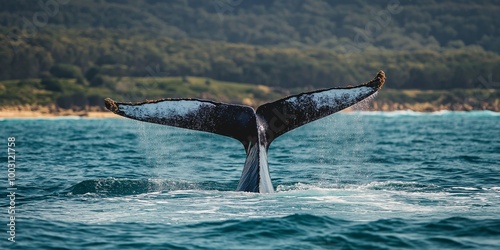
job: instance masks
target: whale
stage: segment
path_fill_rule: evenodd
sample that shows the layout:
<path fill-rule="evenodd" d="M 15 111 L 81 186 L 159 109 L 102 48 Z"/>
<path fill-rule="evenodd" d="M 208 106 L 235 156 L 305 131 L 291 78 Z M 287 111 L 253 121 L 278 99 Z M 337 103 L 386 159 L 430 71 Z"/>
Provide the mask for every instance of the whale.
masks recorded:
<path fill-rule="evenodd" d="M 255 109 L 250 106 L 198 99 L 184 98 L 170 98 L 137 102 L 117 102 L 109 98 L 104 99 L 105 106 L 108 110 L 118 115 L 136 120 L 187 129 L 217 134 L 235 139 L 242 143 L 246 153 L 246 158 L 242 173 L 236 189 L 238 191 L 264 193 L 273 193 L 274 189 L 271 179 L 268 163 L 268 150 L 271 144 L 275 139 L 292 130 L 316 120 L 326 117 L 351 106 L 377 93 L 384 84 L 386 77 L 384 71 L 379 71 L 374 79 L 366 83 L 355 86 L 326 88 L 290 96 L 268 103 L 263 104 Z"/>

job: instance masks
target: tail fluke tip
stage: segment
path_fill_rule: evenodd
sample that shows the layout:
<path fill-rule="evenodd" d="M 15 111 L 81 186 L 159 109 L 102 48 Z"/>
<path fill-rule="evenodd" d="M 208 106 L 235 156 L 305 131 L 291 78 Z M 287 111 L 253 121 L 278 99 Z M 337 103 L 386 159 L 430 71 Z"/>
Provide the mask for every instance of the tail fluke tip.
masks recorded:
<path fill-rule="evenodd" d="M 105 102 L 105 106 L 106 108 L 114 113 L 117 113 L 119 110 L 118 106 L 116 105 L 115 101 L 110 98 L 107 98 L 103 101 Z"/>
<path fill-rule="evenodd" d="M 378 90 L 381 89 L 385 82 L 386 78 L 385 72 L 381 70 L 377 73 L 377 74 L 375 78 L 369 82 L 364 85 L 369 86 L 377 88 Z"/>

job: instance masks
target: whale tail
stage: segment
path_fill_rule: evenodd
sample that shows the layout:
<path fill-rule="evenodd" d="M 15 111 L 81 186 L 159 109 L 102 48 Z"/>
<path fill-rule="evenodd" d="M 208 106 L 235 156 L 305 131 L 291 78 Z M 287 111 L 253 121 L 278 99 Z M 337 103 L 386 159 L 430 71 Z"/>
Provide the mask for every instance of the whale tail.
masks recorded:
<path fill-rule="evenodd" d="M 256 110 L 249 106 L 231 104 L 195 99 L 164 99 L 134 103 L 126 102 L 116 102 L 109 98 L 105 98 L 105 105 L 107 109 L 119 115 L 133 119 L 148 122 L 217 134 L 234 138 L 242 143 L 247 153 L 247 159 L 240 184 L 238 190 L 258 192 L 260 183 L 261 192 L 263 176 L 261 172 L 265 161 L 265 171 L 268 176 L 267 163 L 267 156 L 261 160 L 262 156 L 274 140 L 285 133 L 306 124 L 337 112 L 353 105 L 376 93 L 383 85 L 386 79 L 384 71 L 379 71 L 375 78 L 367 83 L 352 87 L 323 89 L 291 96 L 259 106 Z M 240 185 L 243 179 L 250 181 L 248 185 Z M 254 153 L 253 148 L 262 153 Z"/>

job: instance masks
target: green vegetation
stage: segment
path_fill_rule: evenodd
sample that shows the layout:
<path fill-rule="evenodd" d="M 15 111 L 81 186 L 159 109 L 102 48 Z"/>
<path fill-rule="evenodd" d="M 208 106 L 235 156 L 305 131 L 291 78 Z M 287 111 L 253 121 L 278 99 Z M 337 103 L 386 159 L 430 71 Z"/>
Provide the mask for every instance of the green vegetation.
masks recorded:
<path fill-rule="evenodd" d="M 63 109 L 84 110 L 91 106 L 103 108 L 103 98 L 110 97 L 119 101 L 142 101 L 148 99 L 172 98 L 185 97 L 209 99 L 232 103 L 237 103 L 249 105 L 256 107 L 261 104 L 291 95 L 311 90 L 311 87 L 305 87 L 289 89 L 273 88 L 261 85 L 225 82 L 216 80 L 198 77 L 106 77 L 106 81 L 114 83 L 109 87 L 85 87 L 77 83 L 77 79 L 65 79 L 49 78 L 45 79 L 9 80 L 0 82 L 0 106 L 17 106 L 26 104 L 36 106 L 47 106 L 54 104 Z M 385 88 L 370 105 L 370 109 L 384 110 L 411 109 L 421 111 L 433 111 L 439 109 L 452 109 L 459 110 L 486 109 L 499 111 L 500 90 L 472 89 L 436 90 L 401 90 Z M 53 84 L 61 89 L 54 88 Z"/>
<path fill-rule="evenodd" d="M 165 77 L 153 78 L 149 77 L 108 77 L 107 81 L 114 83 L 111 87 L 85 87 L 79 84 L 76 79 L 65 79 L 49 78 L 45 79 L 11 80 L 0 82 L 0 106 L 13 106 L 25 104 L 36 105 L 49 105 L 55 103 L 62 108 L 79 110 L 84 109 L 88 106 L 98 106 L 103 107 L 103 99 L 107 97 L 122 101 L 142 101 L 146 99 L 152 99 L 186 97 L 211 99 L 234 103 L 242 103 L 256 106 L 268 101 L 278 99 L 291 93 L 287 91 L 274 89 L 261 85 L 234 83 L 219 81 L 211 79 L 196 77 Z"/>
<path fill-rule="evenodd" d="M 296 90 L 358 84 L 370 80 L 379 69 L 384 70 L 388 77 L 385 88 L 400 89 L 444 90 L 455 89 L 464 94 L 470 89 L 485 92 L 500 88 L 498 72 L 500 65 L 500 0 L 485 0 L 479 4 L 464 0 L 451 1 L 341 0 L 332 1 L 298 0 L 283 1 L 273 0 L 234 1 L 230 0 L 199 1 L 193 0 L 85 0 L 79 1 L 45 0 L 35 2 L 26 0 L 7 0 L 0 3 L 0 105 L 38 104 L 43 105 L 54 103 L 61 107 L 101 106 L 103 97 L 127 100 L 153 99 L 159 97 L 200 97 L 236 102 L 258 103 L 272 97 L 279 97 Z M 457 99 L 428 94 L 421 95 L 431 103 L 436 98 L 443 101 Z M 257 85 L 269 86 L 272 90 L 267 92 Z M 237 85 L 223 82 L 249 83 Z M 497 99 L 486 99 L 494 104 Z M 398 98 L 396 92 L 390 98 Z"/>
<path fill-rule="evenodd" d="M 436 90 L 407 90 L 385 89 L 378 94 L 374 102 L 370 102 L 370 109 L 377 110 L 404 110 L 425 111 L 448 110 L 491 110 L 500 112 L 500 90 L 470 89 Z"/>

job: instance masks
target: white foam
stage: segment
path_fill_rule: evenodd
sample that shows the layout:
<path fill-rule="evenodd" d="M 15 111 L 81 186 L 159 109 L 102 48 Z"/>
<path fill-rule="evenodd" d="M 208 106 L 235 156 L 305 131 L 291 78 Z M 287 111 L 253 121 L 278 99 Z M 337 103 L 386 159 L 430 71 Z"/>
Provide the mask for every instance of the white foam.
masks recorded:
<path fill-rule="evenodd" d="M 479 188 L 469 187 L 453 187 L 450 189 L 460 190 L 475 191 L 480 190 Z"/>
<path fill-rule="evenodd" d="M 453 115 L 474 116 L 500 116 L 500 112 L 496 112 L 487 110 L 481 111 L 457 111 L 443 110 L 432 112 L 421 112 L 410 110 L 398 110 L 396 111 L 357 111 L 342 113 L 345 114 L 351 114 L 371 116 L 397 117 L 402 116 L 448 116 Z"/>

